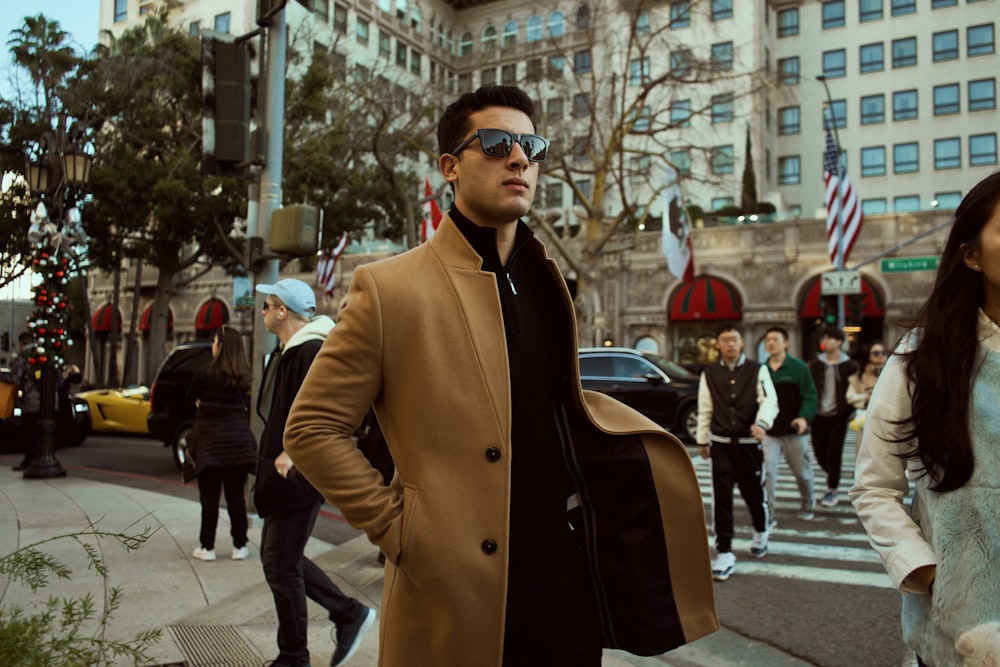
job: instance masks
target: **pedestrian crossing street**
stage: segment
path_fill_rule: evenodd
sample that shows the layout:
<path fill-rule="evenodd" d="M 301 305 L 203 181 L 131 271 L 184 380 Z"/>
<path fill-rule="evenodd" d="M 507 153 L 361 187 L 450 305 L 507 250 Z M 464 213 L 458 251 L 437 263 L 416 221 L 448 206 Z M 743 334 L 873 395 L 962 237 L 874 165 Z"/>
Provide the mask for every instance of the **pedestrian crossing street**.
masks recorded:
<path fill-rule="evenodd" d="M 767 556 L 758 559 L 749 555 L 752 526 L 749 514 L 737 488 L 734 494 L 735 535 L 732 548 L 738 559 L 738 572 L 741 577 L 760 575 L 800 580 L 893 589 L 892 581 L 885 573 L 878 556 L 871 547 L 846 493 L 852 482 L 854 473 L 855 432 L 849 431 L 845 442 L 839 503 L 833 508 L 824 507 L 817 501 L 825 490 L 825 473 L 813 462 L 817 500 L 814 520 L 803 520 L 796 517 L 801 503 L 795 478 L 783 460 L 780 464 L 776 491 L 777 501 L 773 518 L 777 520 L 777 526 L 770 534 Z M 706 511 L 710 543 L 714 547 L 711 468 L 710 462 L 694 453 L 693 459 Z"/>

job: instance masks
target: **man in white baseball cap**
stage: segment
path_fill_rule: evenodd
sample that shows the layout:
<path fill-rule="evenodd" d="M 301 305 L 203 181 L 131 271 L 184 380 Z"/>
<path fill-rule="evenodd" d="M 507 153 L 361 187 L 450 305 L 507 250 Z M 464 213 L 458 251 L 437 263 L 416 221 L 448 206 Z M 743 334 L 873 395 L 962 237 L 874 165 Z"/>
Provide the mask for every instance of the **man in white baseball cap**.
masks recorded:
<path fill-rule="evenodd" d="M 308 284 L 300 280 L 289 278 L 285 278 L 271 285 L 262 284 L 256 286 L 256 291 L 264 294 L 276 296 L 286 309 L 310 319 L 314 316 L 316 309 L 316 301 L 314 292 Z"/>

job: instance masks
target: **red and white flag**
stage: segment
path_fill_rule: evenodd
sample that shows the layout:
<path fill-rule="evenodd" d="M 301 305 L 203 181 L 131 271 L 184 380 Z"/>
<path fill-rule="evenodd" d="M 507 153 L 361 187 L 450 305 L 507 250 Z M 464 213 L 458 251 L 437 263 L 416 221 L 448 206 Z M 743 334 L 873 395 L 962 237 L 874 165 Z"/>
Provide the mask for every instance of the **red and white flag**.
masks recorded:
<path fill-rule="evenodd" d="M 336 278 L 335 268 L 336 262 L 343 252 L 348 242 L 348 234 L 345 232 L 335 247 L 331 247 L 323 248 L 317 266 L 317 284 L 323 287 L 326 297 L 332 297 L 334 290 Z"/>
<path fill-rule="evenodd" d="M 430 183 L 429 178 L 425 177 L 423 201 L 424 216 L 421 222 L 420 231 L 420 244 L 432 237 L 438 227 L 443 216 Z"/>
<path fill-rule="evenodd" d="M 825 188 L 825 203 L 827 210 L 826 228 L 828 244 L 828 251 L 832 264 L 841 268 L 845 265 L 862 226 L 863 217 L 859 201 L 845 169 L 841 168 L 837 146 L 829 126 L 826 129 L 826 140 L 823 160 Z"/>
<path fill-rule="evenodd" d="M 668 271 L 688 283 L 694 279 L 694 270 L 693 249 L 691 239 L 691 229 L 683 202 L 677 171 L 668 164 L 666 176 L 666 186 L 663 197 L 662 232 L 662 251 L 667 261 Z"/>

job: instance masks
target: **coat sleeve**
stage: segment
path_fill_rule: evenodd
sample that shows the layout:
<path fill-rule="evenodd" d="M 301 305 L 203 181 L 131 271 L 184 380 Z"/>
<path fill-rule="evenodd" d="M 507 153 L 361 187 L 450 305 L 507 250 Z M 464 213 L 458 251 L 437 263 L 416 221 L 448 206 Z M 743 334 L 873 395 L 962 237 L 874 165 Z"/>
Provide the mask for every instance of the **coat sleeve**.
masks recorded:
<path fill-rule="evenodd" d="M 888 574 L 900 590 L 924 593 L 907 585 L 906 578 L 918 567 L 937 564 L 934 552 L 904 504 L 909 490 L 906 459 L 899 455 L 912 449 L 915 443 L 912 439 L 893 443 L 899 436 L 898 421 L 908 418 L 912 414 L 909 388 L 905 377 L 903 362 L 894 354 L 882 372 L 869 403 L 862 442 L 858 452 L 855 470 L 855 482 L 849 493 L 860 520 L 868 534 L 871 545 L 879 555 Z"/>
<path fill-rule="evenodd" d="M 772 427 L 779 411 L 776 392 L 767 363 L 760 365 L 758 374 L 757 393 L 758 410 L 754 422 L 759 425 L 766 431 Z"/>
<path fill-rule="evenodd" d="M 400 553 L 402 496 L 394 486 L 384 486 L 381 475 L 357 448 L 353 434 L 366 413 L 382 390 L 382 317 L 378 286 L 369 269 L 363 266 L 355 271 L 345 308 L 341 311 L 338 323 L 326 339 L 307 373 L 293 405 L 285 428 L 284 447 L 297 468 L 330 503 L 339 508 L 345 518 L 355 527 L 366 532 L 370 540 L 394 561 Z"/>
<path fill-rule="evenodd" d="M 706 374 L 702 372 L 699 383 L 698 394 L 698 411 L 696 437 L 696 444 L 709 444 L 711 419 L 713 410 L 713 403 L 710 391 L 708 387 Z"/>

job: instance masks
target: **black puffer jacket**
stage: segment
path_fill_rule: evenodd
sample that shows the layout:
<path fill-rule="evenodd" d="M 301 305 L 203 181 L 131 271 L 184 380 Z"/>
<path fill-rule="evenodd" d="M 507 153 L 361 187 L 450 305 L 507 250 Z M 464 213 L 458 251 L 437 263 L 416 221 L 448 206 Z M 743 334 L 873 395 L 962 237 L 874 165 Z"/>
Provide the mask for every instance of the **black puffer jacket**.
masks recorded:
<path fill-rule="evenodd" d="M 253 471 L 256 458 L 255 445 L 249 423 L 248 405 L 249 399 L 248 390 L 228 384 L 227 379 L 217 365 L 211 364 L 194 378 L 188 392 L 188 400 L 200 402 L 192 432 L 190 447 L 196 474 L 209 467 L 232 468 L 243 468 L 248 473 Z"/>
<path fill-rule="evenodd" d="M 291 406 L 306 374 L 328 333 L 333 327 L 333 321 L 324 315 L 315 318 L 294 334 L 280 353 L 276 349 L 270 358 L 258 396 L 257 411 L 265 423 L 259 448 L 253 499 L 257 512 L 263 517 L 297 509 L 322 502 L 323 498 L 302 475 L 295 474 L 283 479 L 274 468 L 273 462 L 282 452 L 285 426 Z"/>

